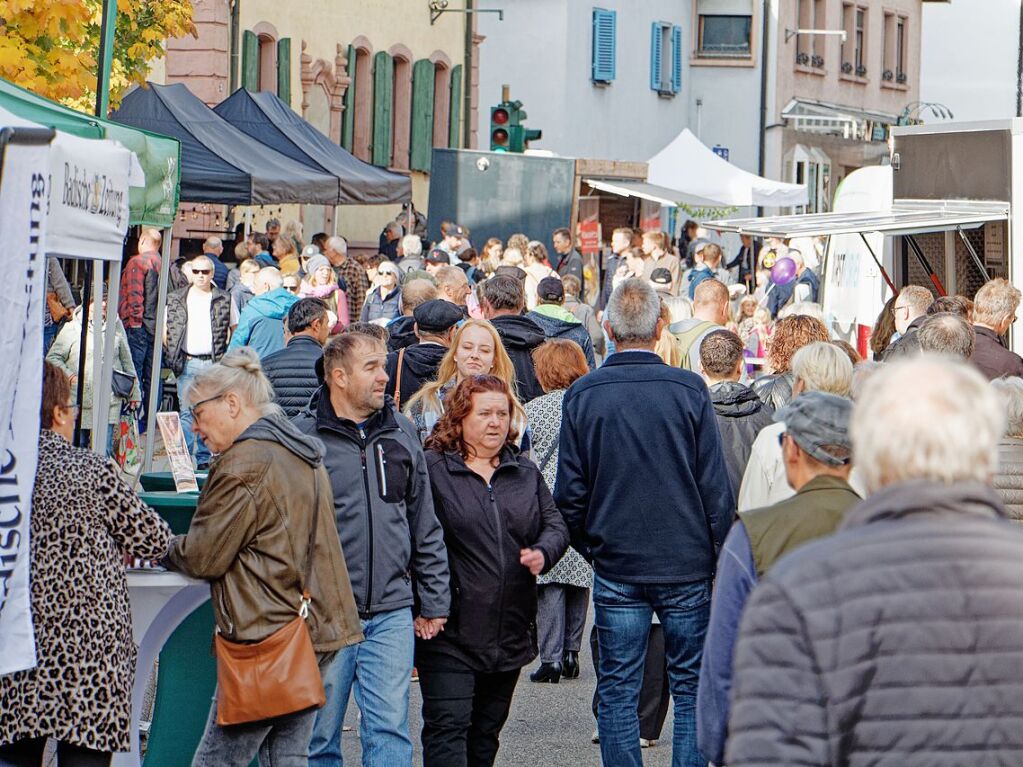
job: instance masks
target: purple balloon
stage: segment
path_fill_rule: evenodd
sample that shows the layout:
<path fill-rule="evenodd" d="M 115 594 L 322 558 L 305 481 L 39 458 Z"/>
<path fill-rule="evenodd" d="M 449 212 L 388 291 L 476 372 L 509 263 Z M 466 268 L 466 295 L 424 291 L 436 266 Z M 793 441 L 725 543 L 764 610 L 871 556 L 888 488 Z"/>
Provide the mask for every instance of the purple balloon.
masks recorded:
<path fill-rule="evenodd" d="M 788 257 L 784 257 L 777 260 L 771 269 L 771 279 L 774 284 L 781 286 L 786 285 L 793 281 L 796 277 L 797 268 L 794 260 Z"/>

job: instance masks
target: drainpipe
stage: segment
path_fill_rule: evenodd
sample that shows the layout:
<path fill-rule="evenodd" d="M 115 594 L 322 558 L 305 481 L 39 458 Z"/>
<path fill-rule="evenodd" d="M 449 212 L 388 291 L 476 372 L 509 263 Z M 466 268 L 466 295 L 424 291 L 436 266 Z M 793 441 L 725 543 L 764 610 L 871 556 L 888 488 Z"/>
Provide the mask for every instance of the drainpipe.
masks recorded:
<path fill-rule="evenodd" d="M 761 72 L 760 95 L 759 128 L 758 173 L 762 178 L 765 174 L 766 160 L 767 99 L 768 83 L 769 37 L 770 26 L 769 19 L 771 0 L 763 0 L 762 34 L 761 41 Z M 763 207 L 758 205 L 757 212 L 758 217 L 763 215 Z"/>
<path fill-rule="evenodd" d="M 465 23 L 463 77 L 463 138 L 464 148 L 471 148 L 472 124 L 471 114 L 473 85 L 473 44 L 475 25 L 474 0 L 465 0 Z"/>
<path fill-rule="evenodd" d="M 232 0 L 231 5 L 230 34 L 229 95 L 238 88 L 239 70 L 238 64 L 240 43 L 240 26 L 239 22 L 240 12 L 240 4 L 241 0 Z"/>

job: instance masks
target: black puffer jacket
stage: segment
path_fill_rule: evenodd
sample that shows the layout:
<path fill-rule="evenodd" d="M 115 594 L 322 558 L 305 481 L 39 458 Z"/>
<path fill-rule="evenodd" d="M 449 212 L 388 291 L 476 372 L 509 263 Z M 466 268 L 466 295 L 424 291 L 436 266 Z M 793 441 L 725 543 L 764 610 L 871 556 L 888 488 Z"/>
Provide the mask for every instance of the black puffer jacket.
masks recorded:
<path fill-rule="evenodd" d="M 276 403 L 282 407 L 289 418 L 293 417 L 302 411 L 308 404 L 312 395 L 320 385 L 315 369 L 316 362 L 322 357 L 322 347 L 315 339 L 305 335 L 301 335 L 291 338 L 286 347 L 265 357 L 262 361 L 263 370 L 273 386 Z"/>
<path fill-rule="evenodd" d="M 506 447 L 489 486 L 455 453 L 426 452 L 435 508 L 443 528 L 451 575 L 452 606 L 444 632 L 428 642 L 417 642 L 417 664 L 424 668 L 452 657 L 480 672 L 499 672 L 520 669 L 537 655 L 536 622 L 536 579 L 519 561 L 522 548 L 537 548 L 545 554 L 545 572 L 554 566 L 568 547 L 568 530 L 537 467 L 529 459 Z"/>
<path fill-rule="evenodd" d="M 735 655 L 731 713 L 725 763 L 730 767 L 812 765 L 871 767 L 967 767 L 1020 764 L 1023 739 L 1023 529 L 1006 521 L 1001 503 L 990 488 L 979 483 L 948 486 L 918 480 L 885 488 L 848 512 L 838 534 L 804 546 L 778 562 L 754 591 L 743 615 Z"/>
<path fill-rule="evenodd" d="M 518 398 L 522 404 L 545 394 L 536 377 L 532 356 L 533 350 L 545 341 L 544 329 L 527 317 L 516 315 L 502 315 L 489 320 L 497 331 L 512 362 L 515 370 Z"/>
<path fill-rule="evenodd" d="M 400 349 L 389 353 L 386 360 L 386 371 L 389 377 L 387 393 L 394 397 L 400 409 L 427 383 L 435 380 L 440 363 L 448 349 L 436 343 L 418 343 L 405 348 L 403 356 Z M 399 357 L 401 357 L 401 369 L 400 388 L 397 378 Z M 395 388 L 399 388 L 400 397 L 395 396 Z"/>
<path fill-rule="evenodd" d="M 762 428 L 773 423 L 773 409 L 763 403 L 750 386 L 730 381 L 714 385 L 709 389 L 720 434 L 733 493 L 737 496 L 750 455 L 753 442 Z"/>
<path fill-rule="evenodd" d="M 178 376 L 183 372 L 187 359 L 184 347 L 187 331 L 188 316 L 187 295 L 191 287 L 186 287 L 169 293 L 167 297 L 166 316 L 167 325 L 164 358 L 164 364 Z M 213 286 L 210 313 L 213 346 L 212 355 L 215 362 L 220 360 L 227 350 L 230 321 L 230 294 Z"/>

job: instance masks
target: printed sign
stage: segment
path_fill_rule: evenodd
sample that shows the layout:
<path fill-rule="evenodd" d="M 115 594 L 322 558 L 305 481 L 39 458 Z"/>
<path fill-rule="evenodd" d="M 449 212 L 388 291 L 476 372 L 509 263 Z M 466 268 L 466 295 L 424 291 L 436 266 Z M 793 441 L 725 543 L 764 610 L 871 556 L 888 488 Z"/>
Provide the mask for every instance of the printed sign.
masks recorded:
<path fill-rule="evenodd" d="M 177 492 L 198 492 L 198 486 L 186 440 L 181 427 L 180 418 L 178 412 L 160 412 L 155 415 L 169 460 Z"/>

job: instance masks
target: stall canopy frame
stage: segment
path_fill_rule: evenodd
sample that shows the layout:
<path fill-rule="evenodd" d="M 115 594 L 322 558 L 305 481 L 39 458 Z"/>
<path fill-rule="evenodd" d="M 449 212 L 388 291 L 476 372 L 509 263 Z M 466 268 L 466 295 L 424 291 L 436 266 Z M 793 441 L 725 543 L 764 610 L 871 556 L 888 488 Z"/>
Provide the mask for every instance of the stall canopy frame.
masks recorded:
<path fill-rule="evenodd" d="M 642 181 L 622 179 L 583 178 L 584 182 L 594 189 L 622 196 L 628 196 L 655 202 L 661 205 L 673 207 L 684 205 L 696 208 L 718 208 L 723 206 L 718 202 L 686 193 L 673 189 Z"/>

